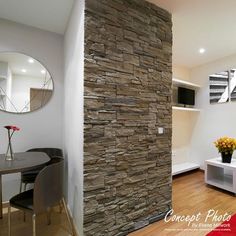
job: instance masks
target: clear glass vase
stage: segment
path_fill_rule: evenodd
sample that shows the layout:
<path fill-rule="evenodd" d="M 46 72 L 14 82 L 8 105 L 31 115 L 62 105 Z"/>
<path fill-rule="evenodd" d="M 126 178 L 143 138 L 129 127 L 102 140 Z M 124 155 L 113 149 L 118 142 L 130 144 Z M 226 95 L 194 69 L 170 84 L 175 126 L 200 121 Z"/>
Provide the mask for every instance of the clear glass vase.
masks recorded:
<path fill-rule="evenodd" d="M 5 155 L 5 159 L 6 161 L 10 161 L 14 160 L 14 156 L 12 147 L 11 140 L 9 140 L 9 142 L 6 154 Z"/>

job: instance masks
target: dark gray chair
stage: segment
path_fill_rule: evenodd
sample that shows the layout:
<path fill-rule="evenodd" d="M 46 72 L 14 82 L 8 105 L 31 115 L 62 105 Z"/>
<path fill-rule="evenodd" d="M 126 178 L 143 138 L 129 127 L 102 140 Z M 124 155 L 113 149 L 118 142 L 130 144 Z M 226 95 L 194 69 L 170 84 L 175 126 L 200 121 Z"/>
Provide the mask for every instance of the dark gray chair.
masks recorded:
<path fill-rule="evenodd" d="M 62 158 L 58 158 L 55 162 L 47 166 L 42 170 L 40 171 L 35 180 L 34 189 L 26 191 L 15 196 L 11 198 L 9 202 L 8 215 L 8 235 L 11 236 L 11 207 L 13 207 L 24 211 L 28 211 L 33 214 L 32 218 L 33 222 L 33 236 L 36 236 L 36 215 L 46 212 L 51 208 L 57 205 L 62 202 L 65 209 L 66 215 L 72 230 L 72 235 L 75 235 L 72 224 L 63 195 L 63 177 L 64 161 Z"/>
<path fill-rule="evenodd" d="M 36 177 L 38 174 L 44 167 L 40 167 L 42 168 L 37 168 L 29 171 L 23 172 L 21 174 L 21 178 L 20 191 L 21 194 L 22 190 L 22 186 L 24 183 L 24 191 L 26 191 L 27 184 L 33 184 L 35 181 Z M 47 154 L 51 160 L 50 161 L 48 164 L 49 164 L 53 163 L 53 159 L 59 157 L 63 157 L 63 153 L 61 149 L 55 148 L 35 148 L 27 150 L 27 152 L 43 152 Z"/>

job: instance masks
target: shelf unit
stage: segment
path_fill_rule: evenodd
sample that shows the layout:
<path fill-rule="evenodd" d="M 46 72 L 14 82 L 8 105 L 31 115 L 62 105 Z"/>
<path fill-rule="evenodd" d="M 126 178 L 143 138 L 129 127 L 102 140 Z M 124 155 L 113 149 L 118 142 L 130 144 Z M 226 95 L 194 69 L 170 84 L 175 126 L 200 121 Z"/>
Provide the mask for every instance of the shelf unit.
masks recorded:
<path fill-rule="evenodd" d="M 200 165 L 194 163 L 188 162 L 184 162 L 186 163 L 183 163 L 172 165 L 172 176 L 173 176 L 189 171 L 197 169 L 201 168 L 200 167 Z"/>
<path fill-rule="evenodd" d="M 200 109 L 192 108 L 184 107 L 172 106 L 172 109 L 174 110 L 187 111 L 198 112 L 202 111 Z"/>
<path fill-rule="evenodd" d="M 236 160 L 232 159 L 232 162 L 228 164 L 229 163 L 222 163 L 221 158 L 214 158 L 216 159 L 212 159 L 205 161 L 206 166 L 205 175 L 205 182 L 210 185 L 232 192 L 236 195 Z"/>
<path fill-rule="evenodd" d="M 194 163 L 190 160 L 186 160 L 188 161 L 176 164 L 172 164 L 172 176 L 173 176 L 200 168 L 200 165 L 196 163 Z M 195 90 L 195 91 L 201 88 L 201 86 L 197 84 L 182 80 L 181 79 L 173 78 L 172 81 L 173 84 L 173 88 L 179 87 L 179 86 Z M 200 112 L 201 110 L 197 108 L 186 107 L 182 107 L 177 105 L 173 105 L 172 107 L 173 111 L 182 111 L 196 113 L 196 114 Z M 188 157 L 187 159 L 189 159 Z"/>
<path fill-rule="evenodd" d="M 179 86 L 177 85 L 189 87 L 197 89 L 201 88 L 200 85 L 186 81 L 175 78 L 172 79 L 173 84 Z"/>
<path fill-rule="evenodd" d="M 182 80 L 175 78 L 173 78 L 172 81 L 174 87 L 182 86 L 183 87 L 189 88 L 195 90 L 197 90 L 201 88 L 201 86 L 197 84 Z M 200 112 L 200 109 L 188 107 L 182 107 L 177 105 L 173 105 L 173 110 L 189 111 L 194 112 Z"/>

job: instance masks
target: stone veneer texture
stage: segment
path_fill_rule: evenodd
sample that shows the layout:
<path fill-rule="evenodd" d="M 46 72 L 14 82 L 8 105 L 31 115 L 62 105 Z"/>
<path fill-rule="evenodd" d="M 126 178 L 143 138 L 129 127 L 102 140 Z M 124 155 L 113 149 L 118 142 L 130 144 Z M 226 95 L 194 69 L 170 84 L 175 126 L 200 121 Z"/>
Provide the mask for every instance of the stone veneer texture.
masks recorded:
<path fill-rule="evenodd" d="M 85 80 L 84 109 L 85 113 L 84 148 L 84 236 L 100 236 L 125 235 L 154 221 L 156 217 L 166 212 L 171 206 L 171 155 L 172 115 L 171 101 L 172 89 L 172 26 L 171 15 L 163 9 L 142 0 L 87 0 L 85 12 Z M 163 135 L 158 134 L 158 127 L 164 127 L 165 131 Z"/>

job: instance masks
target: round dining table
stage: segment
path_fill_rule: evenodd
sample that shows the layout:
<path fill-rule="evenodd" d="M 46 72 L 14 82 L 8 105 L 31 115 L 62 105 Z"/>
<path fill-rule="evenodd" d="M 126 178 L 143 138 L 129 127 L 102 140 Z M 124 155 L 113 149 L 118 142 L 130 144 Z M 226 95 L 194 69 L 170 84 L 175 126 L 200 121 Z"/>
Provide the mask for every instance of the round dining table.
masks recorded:
<path fill-rule="evenodd" d="M 5 160 L 5 154 L 0 154 L 0 217 L 1 219 L 3 215 L 2 198 L 2 175 L 7 174 L 22 172 L 34 169 L 34 168 L 38 168 L 42 167 L 47 163 L 51 160 L 50 159 L 49 157 L 46 153 L 40 152 L 22 152 L 20 153 L 14 153 L 14 160 L 8 161 L 10 160 Z"/>

